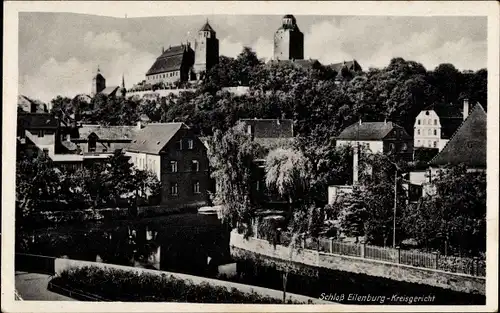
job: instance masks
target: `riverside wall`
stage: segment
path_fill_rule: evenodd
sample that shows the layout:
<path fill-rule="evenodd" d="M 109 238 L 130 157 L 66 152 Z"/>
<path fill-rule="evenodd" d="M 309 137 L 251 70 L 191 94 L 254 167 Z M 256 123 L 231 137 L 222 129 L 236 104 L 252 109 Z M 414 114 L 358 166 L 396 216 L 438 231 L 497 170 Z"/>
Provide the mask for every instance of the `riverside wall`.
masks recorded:
<path fill-rule="evenodd" d="M 362 258 L 318 252 L 318 251 L 303 249 L 292 251 L 287 247 L 279 245 L 274 246 L 265 240 L 253 238 L 244 239 L 244 236 L 234 231 L 231 234 L 230 243 L 231 255 L 238 258 L 242 255 L 241 251 L 251 252 L 260 258 L 267 258 L 271 259 L 275 262 L 280 260 L 284 263 L 289 263 L 300 264 L 312 269 L 328 269 L 372 276 L 411 283 L 427 285 L 459 292 L 485 295 L 486 291 L 486 278 L 473 276 L 405 265 Z"/>

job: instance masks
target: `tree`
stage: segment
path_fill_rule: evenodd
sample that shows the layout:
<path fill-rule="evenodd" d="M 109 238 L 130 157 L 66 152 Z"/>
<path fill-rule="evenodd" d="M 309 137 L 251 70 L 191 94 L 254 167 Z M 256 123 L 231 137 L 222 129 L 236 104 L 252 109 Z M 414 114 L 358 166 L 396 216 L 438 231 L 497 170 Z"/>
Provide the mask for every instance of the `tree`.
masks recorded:
<path fill-rule="evenodd" d="M 288 200 L 292 209 L 297 209 L 307 201 L 306 196 L 310 186 L 310 166 L 306 159 L 300 151 L 289 148 L 277 148 L 269 152 L 266 158 L 266 184 L 270 190 L 275 190 L 281 196 Z"/>
<path fill-rule="evenodd" d="M 348 236 L 352 236 L 356 237 L 356 243 L 358 243 L 360 236 L 365 236 L 365 226 L 367 222 L 368 218 L 368 214 L 366 206 L 363 201 L 364 198 L 362 193 L 363 193 L 359 187 L 354 187 L 352 194 L 348 194 L 343 200 L 343 208 L 341 212 L 339 217 L 341 228 L 344 234 Z"/>
<path fill-rule="evenodd" d="M 212 139 L 209 142 L 208 156 L 211 168 L 212 168 L 211 177 L 215 179 L 216 185 L 216 192 L 214 202 L 222 206 L 222 213 L 224 217 L 233 227 L 250 223 L 255 209 L 252 194 L 252 171 L 254 167 L 254 161 L 262 152 L 262 148 L 256 143 L 252 141 L 250 136 L 245 131 L 244 124 L 240 123 L 230 129 L 226 133 L 216 129 Z"/>
<path fill-rule="evenodd" d="M 42 209 L 42 205 L 48 201 L 57 202 L 60 198 L 61 182 L 59 172 L 53 165 L 49 157 L 44 153 L 38 153 L 32 157 L 22 156 L 17 160 L 16 165 L 16 213 L 19 221 L 26 220 L 33 213 Z"/>
<path fill-rule="evenodd" d="M 464 165 L 442 169 L 433 183 L 436 192 L 435 195 L 426 197 L 413 211 L 407 212 L 406 221 L 406 226 L 409 230 L 410 235 L 417 240 L 420 244 L 430 248 L 438 249 L 446 254 L 454 253 L 477 256 L 480 252 L 484 252 L 486 247 L 486 172 L 468 171 Z"/>

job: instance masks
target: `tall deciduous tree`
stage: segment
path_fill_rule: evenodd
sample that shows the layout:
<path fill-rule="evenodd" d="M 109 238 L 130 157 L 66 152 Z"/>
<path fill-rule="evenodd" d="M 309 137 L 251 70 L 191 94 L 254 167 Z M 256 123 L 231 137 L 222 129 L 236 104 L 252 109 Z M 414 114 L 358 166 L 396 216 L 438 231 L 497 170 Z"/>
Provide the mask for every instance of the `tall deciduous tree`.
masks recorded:
<path fill-rule="evenodd" d="M 254 166 L 254 161 L 262 152 L 262 148 L 256 143 L 252 141 L 250 135 L 246 133 L 243 124 L 239 124 L 225 132 L 216 130 L 212 138 L 209 143 L 208 156 L 212 170 L 211 175 L 215 180 L 216 186 L 216 191 L 214 203 L 221 205 L 224 218 L 230 222 L 233 226 L 244 223 L 250 223 L 255 208 L 252 197 L 252 170 Z"/>

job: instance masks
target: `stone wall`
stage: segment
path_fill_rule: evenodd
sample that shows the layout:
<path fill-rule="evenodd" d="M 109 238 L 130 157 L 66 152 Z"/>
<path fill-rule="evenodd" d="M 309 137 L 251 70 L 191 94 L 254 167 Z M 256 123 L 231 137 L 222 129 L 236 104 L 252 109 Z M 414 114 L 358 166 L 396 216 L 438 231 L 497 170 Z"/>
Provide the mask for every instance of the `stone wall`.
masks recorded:
<path fill-rule="evenodd" d="M 460 292 L 480 294 L 485 296 L 485 278 L 466 275 L 404 265 L 361 258 L 323 253 L 311 250 L 301 250 L 298 252 L 294 252 L 291 259 L 295 262 L 310 266 L 373 276 L 394 280 L 418 284 L 422 284 Z M 290 260 L 290 250 L 286 247 L 278 245 L 274 247 L 268 241 L 252 238 L 246 240 L 239 234 L 234 231 L 231 233 L 230 246 L 233 255 L 233 248 L 246 250 L 267 257 L 284 260 Z"/>
<path fill-rule="evenodd" d="M 235 288 L 242 292 L 249 293 L 254 292 L 262 296 L 269 296 L 278 299 L 282 299 L 283 294 L 282 291 L 248 285 L 236 283 L 203 277 L 189 275 L 185 274 L 169 272 L 139 268 L 110 264 L 57 258 L 54 263 L 55 271 L 55 276 L 66 270 L 80 268 L 88 266 L 93 266 L 105 269 L 114 269 L 126 271 L 139 274 L 142 273 L 147 273 L 160 276 L 161 275 L 171 275 L 177 279 L 188 280 L 192 281 L 195 284 L 207 283 L 214 286 L 219 286 L 229 288 L 227 289 Z M 318 299 L 290 293 L 287 293 L 287 300 L 299 301 L 307 303 L 309 302 L 316 304 L 332 304 L 331 302 L 323 301 Z"/>

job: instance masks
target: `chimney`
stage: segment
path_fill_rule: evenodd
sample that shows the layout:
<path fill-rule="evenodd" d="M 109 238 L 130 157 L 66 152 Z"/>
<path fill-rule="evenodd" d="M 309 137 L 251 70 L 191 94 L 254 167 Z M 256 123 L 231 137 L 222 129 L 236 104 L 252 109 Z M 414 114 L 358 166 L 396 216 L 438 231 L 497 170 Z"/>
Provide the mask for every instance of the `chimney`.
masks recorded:
<path fill-rule="evenodd" d="M 354 149 L 353 158 L 353 185 L 355 185 L 358 183 L 359 177 L 359 142 Z"/>
<path fill-rule="evenodd" d="M 468 117 L 469 111 L 469 101 L 467 98 L 463 100 L 463 120 L 464 120 Z"/>

